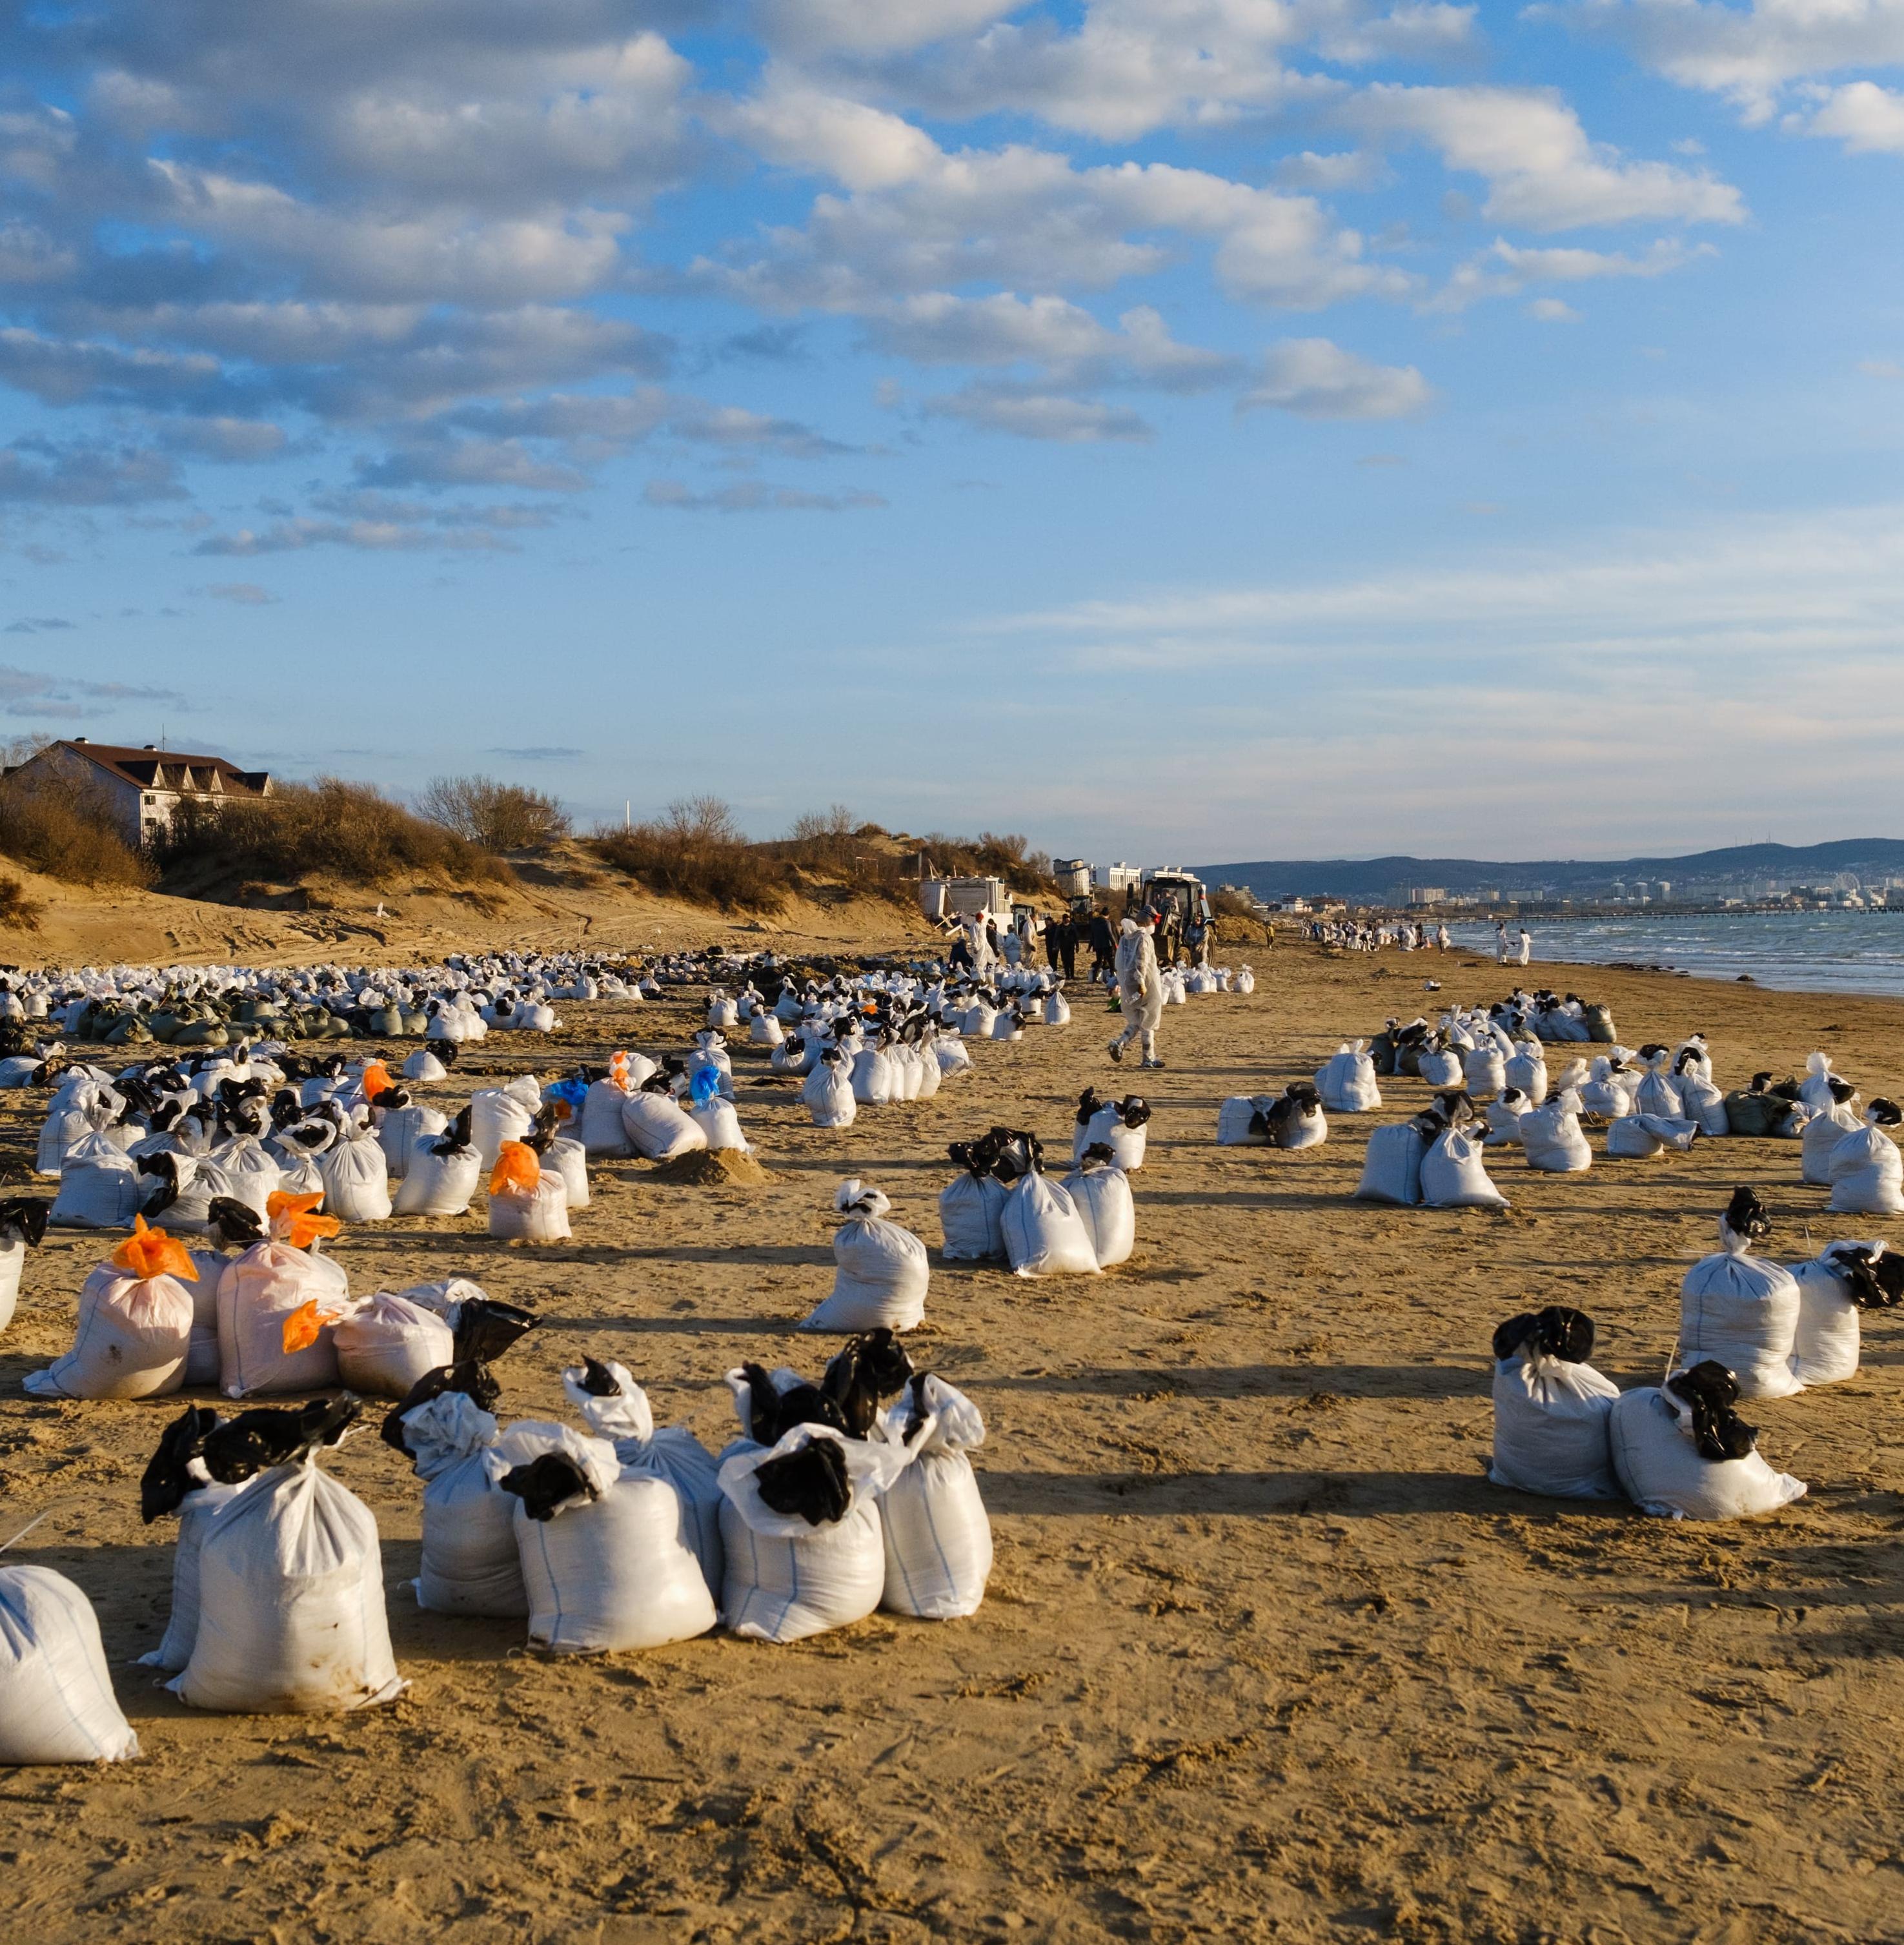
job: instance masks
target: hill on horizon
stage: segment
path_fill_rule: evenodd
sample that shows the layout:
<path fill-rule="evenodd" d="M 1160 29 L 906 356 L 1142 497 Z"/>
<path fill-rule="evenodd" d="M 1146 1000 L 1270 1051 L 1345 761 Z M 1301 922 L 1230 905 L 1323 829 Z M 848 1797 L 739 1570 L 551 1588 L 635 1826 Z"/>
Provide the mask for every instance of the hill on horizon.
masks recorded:
<path fill-rule="evenodd" d="M 1727 886 L 1764 880 L 1807 883 L 1846 872 L 1865 880 L 1904 875 L 1904 840 L 1869 837 L 1799 846 L 1764 843 L 1676 855 L 1604 860 L 1509 861 L 1393 855 L 1366 859 L 1267 860 L 1197 866 L 1194 870 L 1207 883 L 1240 883 L 1262 897 L 1292 894 L 1380 900 L 1401 886 L 1434 886 L 1457 894 L 1495 888 L 1508 895 L 1591 896 L 1619 881 L 1668 880 L 1678 893 L 1695 885 Z"/>

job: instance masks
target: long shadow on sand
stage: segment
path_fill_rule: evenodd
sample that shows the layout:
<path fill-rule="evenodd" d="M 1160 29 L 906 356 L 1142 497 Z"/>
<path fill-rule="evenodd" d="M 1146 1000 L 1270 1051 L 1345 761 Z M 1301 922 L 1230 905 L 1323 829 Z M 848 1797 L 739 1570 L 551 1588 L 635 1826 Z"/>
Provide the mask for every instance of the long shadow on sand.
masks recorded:
<path fill-rule="evenodd" d="M 987 1509 L 996 1514 L 1101 1517 L 1104 1513 L 1226 1516 L 1330 1515 L 1360 1518 L 1446 1512 L 1493 1517 L 1536 1509 L 1552 1511 L 1554 1502 L 1495 1487 L 1479 1473 L 1377 1472 L 1197 1472 L 1071 1474 L 984 1471 L 980 1475 Z M 1584 1518 L 1637 1516 L 1615 1503 L 1577 1502 L 1567 1506 L 1569 1515 Z"/>
<path fill-rule="evenodd" d="M 1441 1398 L 1488 1396 L 1492 1373 L 1477 1367 L 1454 1365 L 1401 1366 L 1300 1364 L 1282 1365 L 1132 1367 L 1031 1373 L 1014 1376 L 974 1379 L 974 1388 L 986 1391 L 1030 1390 L 1126 1397 L 1168 1395 L 1187 1398 L 1299 1398 L 1323 1392 L 1346 1398 Z"/>

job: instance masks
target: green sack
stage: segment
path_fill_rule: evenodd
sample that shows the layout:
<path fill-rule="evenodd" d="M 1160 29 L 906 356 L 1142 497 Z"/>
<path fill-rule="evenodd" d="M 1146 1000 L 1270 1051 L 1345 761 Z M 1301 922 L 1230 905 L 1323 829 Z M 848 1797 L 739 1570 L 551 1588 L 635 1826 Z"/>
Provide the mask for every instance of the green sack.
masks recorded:
<path fill-rule="evenodd" d="M 1773 1137 L 1792 1109 L 1792 1103 L 1779 1096 L 1742 1090 L 1727 1093 L 1724 1101 L 1729 1132 L 1734 1136 L 1764 1138 Z"/>
<path fill-rule="evenodd" d="M 1615 1044 L 1617 1038 L 1610 1009 L 1605 1004 L 1588 1005 L 1584 1010 L 1584 1019 L 1590 1041 L 1594 1043 Z"/>
<path fill-rule="evenodd" d="M 1394 1036 L 1385 1031 L 1375 1037 L 1368 1051 L 1377 1076 L 1394 1076 L 1397 1071 L 1397 1049 Z"/>

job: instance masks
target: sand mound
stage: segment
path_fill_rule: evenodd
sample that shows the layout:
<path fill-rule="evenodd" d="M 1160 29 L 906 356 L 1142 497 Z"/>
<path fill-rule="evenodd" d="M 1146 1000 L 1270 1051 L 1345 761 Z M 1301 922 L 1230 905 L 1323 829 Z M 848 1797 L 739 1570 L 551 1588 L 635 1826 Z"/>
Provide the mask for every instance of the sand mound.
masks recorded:
<path fill-rule="evenodd" d="M 649 1181 L 679 1185 L 707 1186 L 763 1186 L 772 1179 L 769 1172 L 750 1154 L 744 1150 L 722 1149 L 695 1151 L 656 1167 L 647 1176 Z"/>

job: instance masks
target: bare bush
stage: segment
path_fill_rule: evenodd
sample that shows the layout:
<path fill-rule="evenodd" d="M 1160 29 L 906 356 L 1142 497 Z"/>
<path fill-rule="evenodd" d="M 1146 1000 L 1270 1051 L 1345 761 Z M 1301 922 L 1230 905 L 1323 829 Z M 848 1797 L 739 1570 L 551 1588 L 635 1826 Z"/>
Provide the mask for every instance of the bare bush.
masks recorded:
<path fill-rule="evenodd" d="M 418 797 L 416 806 L 422 816 L 474 845 L 498 852 L 544 847 L 568 834 L 571 819 L 558 800 L 546 794 L 479 775 L 434 778 Z"/>
<path fill-rule="evenodd" d="M 786 865 L 747 842 L 730 807 L 719 799 L 703 795 L 671 803 L 661 816 L 626 829 L 602 828 L 587 842 L 594 855 L 659 894 L 726 910 L 773 912 L 784 906 L 790 886 Z"/>
<path fill-rule="evenodd" d="M 42 902 L 29 897 L 20 879 L 0 874 L 0 927 L 14 927 L 26 932 L 38 931 L 45 908 Z"/>

